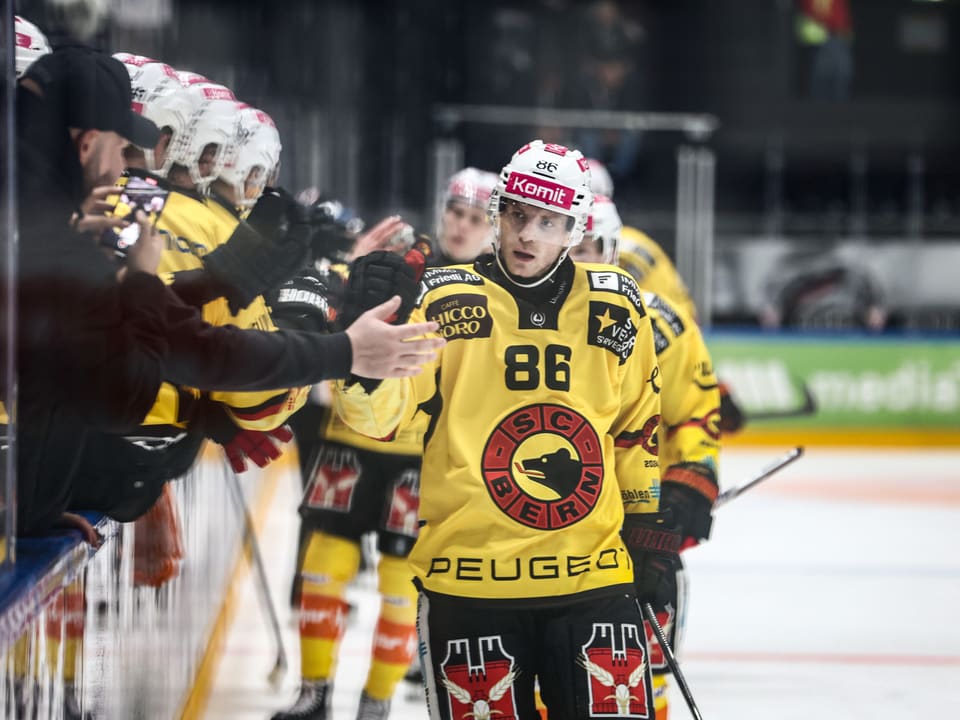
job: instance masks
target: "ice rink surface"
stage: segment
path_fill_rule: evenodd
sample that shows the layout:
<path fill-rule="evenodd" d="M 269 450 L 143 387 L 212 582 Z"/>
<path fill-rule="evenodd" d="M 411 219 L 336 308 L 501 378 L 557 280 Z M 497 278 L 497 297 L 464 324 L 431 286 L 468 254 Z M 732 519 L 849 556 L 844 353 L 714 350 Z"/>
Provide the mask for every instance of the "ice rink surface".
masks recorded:
<path fill-rule="evenodd" d="M 892 720 L 960 717 L 960 450 L 813 449 L 791 467 L 717 511 L 711 542 L 684 553 L 691 592 L 680 662 L 705 720 Z M 276 653 L 249 574 L 244 577 L 241 595 L 205 717 L 218 719 L 264 719 L 293 701 L 298 680 L 298 639 L 287 601 L 296 543 L 297 477 L 280 481 L 261 540 L 292 666 L 281 689 L 273 691 L 267 681 Z M 365 573 L 357 581 L 348 598 L 358 606 L 343 645 L 334 696 L 333 720 L 353 720 L 368 664 L 369 644 L 378 607 L 373 573 Z M 733 449 L 722 452 L 721 489 L 741 484 L 787 449 Z M 423 703 L 402 684 L 394 700 L 392 720 L 427 718 Z M 673 720 L 691 717 L 675 688 L 670 712 Z"/>

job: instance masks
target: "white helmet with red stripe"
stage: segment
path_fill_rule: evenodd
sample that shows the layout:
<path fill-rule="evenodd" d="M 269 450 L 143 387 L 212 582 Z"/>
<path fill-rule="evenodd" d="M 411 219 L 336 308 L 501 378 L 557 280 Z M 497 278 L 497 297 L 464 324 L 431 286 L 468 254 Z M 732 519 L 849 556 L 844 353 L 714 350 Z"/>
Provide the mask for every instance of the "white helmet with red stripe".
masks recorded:
<path fill-rule="evenodd" d="M 132 105 L 134 110 L 155 123 L 160 130 L 169 129 L 171 136 L 171 143 L 185 132 L 194 108 L 194 103 L 184 90 L 178 79 L 176 71 L 170 66 L 147 57 L 126 53 L 117 53 L 113 56 L 122 62 L 130 75 L 132 95 Z M 164 175 L 169 171 L 172 161 L 168 153 L 163 163 L 158 163 L 153 148 L 145 148 L 144 152 L 148 170 Z"/>
<path fill-rule="evenodd" d="M 220 179 L 232 186 L 239 204 L 248 207 L 253 205 L 262 193 L 265 186 L 278 167 L 282 148 L 278 131 L 271 117 L 261 110 L 241 104 L 238 114 L 237 133 L 227 149 Z"/>
<path fill-rule="evenodd" d="M 620 237 L 623 226 L 621 219 L 612 200 L 604 195 L 595 195 L 592 213 L 587 226 L 586 235 L 593 238 L 596 242 L 601 254 L 601 262 L 608 264 L 617 264 L 619 255 Z"/>
<path fill-rule="evenodd" d="M 32 63 L 44 55 L 50 53 L 51 49 L 45 36 L 35 24 L 15 14 L 15 60 L 16 78 L 21 77 Z"/>

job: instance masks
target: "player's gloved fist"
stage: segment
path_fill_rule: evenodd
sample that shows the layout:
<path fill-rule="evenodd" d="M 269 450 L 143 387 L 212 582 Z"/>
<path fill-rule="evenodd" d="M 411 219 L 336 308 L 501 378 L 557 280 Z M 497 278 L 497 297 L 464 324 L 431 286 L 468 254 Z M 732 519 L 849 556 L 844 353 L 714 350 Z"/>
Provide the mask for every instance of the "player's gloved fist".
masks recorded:
<path fill-rule="evenodd" d="M 362 313 L 387 301 L 396 294 L 401 297 L 401 306 L 392 322 L 397 325 L 405 323 L 415 303 L 418 290 L 418 282 L 414 268 L 399 255 L 385 251 L 374 251 L 359 258 L 352 263 L 345 291 L 339 322 L 341 328 L 346 330 Z"/>
<path fill-rule="evenodd" d="M 273 430 L 266 431 L 240 430 L 223 448 L 234 472 L 241 473 L 247 470 L 247 458 L 262 469 L 281 455 L 283 451 L 282 446 L 293 438 L 293 433 L 288 427 L 284 426 Z"/>
<path fill-rule="evenodd" d="M 239 223 L 228 241 L 203 257 L 204 269 L 221 285 L 231 311 L 237 313 L 257 297 L 280 285 L 308 263 L 310 243 L 309 229 L 290 223 L 288 216 L 293 199 L 275 192 L 262 197 L 248 219 Z"/>
<path fill-rule="evenodd" d="M 715 472 L 707 464 L 692 462 L 684 462 L 672 465 L 665 470 L 662 477 L 660 507 L 663 510 L 669 509 L 673 515 L 675 528 L 682 537 L 681 551 L 709 538 L 712 522 L 712 507 L 719 493 Z"/>
<path fill-rule="evenodd" d="M 676 575 L 682 565 L 678 554 L 682 538 L 673 525 L 672 514 L 668 511 L 655 514 L 627 514 L 624 521 L 622 537 L 634 564 L 634 582 L 639 603 L 651 603 L 656 608 L 661 608 L 672 602 L 676 608 L 677 586 Z"/>
<path fill-rule="evenodd" d="M 276 325 L 281 328 L 317 332 L 329 332 L 336 313 L 331 306 L 332 291 L 319 273 L 311 268 L 298 274 L 267 295 L 266 300 L 271 310 L 271 315 Z"/>

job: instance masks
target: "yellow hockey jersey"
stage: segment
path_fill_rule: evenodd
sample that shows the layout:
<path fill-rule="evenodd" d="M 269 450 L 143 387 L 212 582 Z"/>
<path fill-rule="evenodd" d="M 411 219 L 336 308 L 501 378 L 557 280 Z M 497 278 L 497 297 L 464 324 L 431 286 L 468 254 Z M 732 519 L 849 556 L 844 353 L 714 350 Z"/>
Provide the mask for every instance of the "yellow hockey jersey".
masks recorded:
<path fill-rule="evenodd" d="M 662 423 L 659 449 L 663 483 L 675 482 L 691 488 L 705 496 L 712 504 L 717 495 L 716 477 L 718 464 L 720 431 L 718 427 L 720 398 L 718 382 L 713 369 L 712 361 L 698 326 L 687 313 L 654 293 L 643 292 L 642 296 L 650 318 L 660 373 L 656 380 L 660 390 Z M 691 470 L 683 463 L 696 463 L 713 470 L 713 479 Z"/>
<path fill-rule="evenodd" d="M 679 307 L 696 321 L 697 314 L 696 308 L 685 284 L 669 257 L 658 243 L 644 233 L 632 227 L 622 227 L 619 256 L 619 266 L 628 272 L 642 288 L 669 300 L 674 306 Z"/>
<path fill-rule="evenodd" d="M 165 241 L 157 274 L 167 283 L 172 283 L 176 272 L 202 268 L 202 257 L 227 241 L 240 221 L 232 211 L 213 199 L 205 199 L 171 188 L 171 192 L 157 222 L 157 228 Z M 306 401 L 309 388 L 293 388 L 285 391 L 243 392 L 210 392 L 211 399 L 224 405 L 233 422 L 240 428 L 263 431 L 277 428 Z M 257 297 L 250 305 L 236 314 L 231 313 L 224 297 L 203 305 L 202 316 L 205 321 L 216 326 L 233 325 L 237 327 L 271 331 L 276 330 L 263 297 Z M 142 424 L 184 426 L 184 408 L 189 405 L 189 398 L 200 396 L 196 390 L 175 387 L 165 383 L 154 406 Z"/>
<path fill-rule="evenodd" d="M 415 574 L 428 590 L 460 597 L 524 600 L 604 591 L 633 582 L 632 563 L 619 535 L 624 513 L 649 513 L 659 510 L 657 443 L 660 408 L 652 330 L 638 287 L 629 275 L 611 266 L 565 263 L 557 270 L 554 297 L 534 305 L 496 281 L 492 256 L 484 256 L 472 266 L 428 268 L 411 322 L 436 320 L 448 345 L 417 377 L 385 381 L 369 396 L 357 385 L 337 384 L 333 405 L 349 424 L 366 434 L 379 438 L 411 419 L 418 408 L 430 416 L 421 475 L 420 536 L 409 558 Z"/>

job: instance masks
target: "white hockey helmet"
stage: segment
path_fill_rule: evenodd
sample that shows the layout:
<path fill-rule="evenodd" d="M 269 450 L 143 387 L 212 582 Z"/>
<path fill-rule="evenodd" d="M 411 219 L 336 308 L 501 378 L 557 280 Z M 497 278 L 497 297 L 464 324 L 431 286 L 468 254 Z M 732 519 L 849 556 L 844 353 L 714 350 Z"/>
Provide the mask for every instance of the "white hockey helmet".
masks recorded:
<path fill-rule="evenodd" d="M 593 208 L 585 234 L 594 239 L 601 254 L 601 262 L 614 265 L 618 262 L 620 243 L 620 237 L 623 226 L 621 219 L 612 200 L 605 195 L 595 195 Z"/>
<path fill-rule="evenodd" d="M 557 144 L 545 143 L 538 138 L 519 149 L 503 169 L 490 200 L 489 212 L 494 231 L 494 241 L 497 261 L 507 276 L 517 285 L 533 287 L 547 280 L 565 259 L 570 248 L 582 240 L 593 203 L 593 195 L 590 189 L 590 169 L 581 152 Z M 500 215 L 503 203 L 511 200 L 565 215 L 570 218 L 563 249 L 553 268 L 535 282 L 523 284 L 516 281 L 503 266 L 500 256 Z"/>
<path fill-rule="evenodd" d="M 587 162 L 589 165 L 591 173 L 591 189 L 595 195 L 602 195 L 612 199 L 614 190 L 614 186 L 612 178 L 609 172 L 603 163 L 596 159 L 588 157 Z"/>
<path fill-rule="evenodd" d="M 46 36 L 41 32 L 37 26 L 19 15 L 15 15 L 15 62 L 16 78 L 21 77 L 32 63 L 42 56 L 51 52 Z"/>
<path fill-rule="evenodd" d="M 227 147 L 220 179 L 233 187 L 237 201 L 241 206 L 250 207 L 254 205 L 279 164 L 282 147 L 276 125 L 268 114 L 256 108 L 240 104 L 237 123 L 237 132 L 232 142 Z"/>
<path fill-rule="evenodd" d="M 473 167 L 467 167 L 452 175 L 448 182 L 444 198 L 444 207 L 452 201 L 459 201 L 486 210 L 489 205 L 491 195 L 498 182 L 498 177 L 496 173 L 483 171 Z"/>
<path fill-rule="evenodd" d="M 220 98 L 210 94 L 211 99 L 198 101 L 194 94 L 195 105 L 184 132 L 171 139 L 168 155 L 172 164 L 178 164 L 186 168 L 193 183 L 198 190 L 206 191 L 212 181 L 221 175 L 229 148 L 237 133 L 238 115 L 242 105 L 234 100 Z M 207 157 L 207 147 L 212 148 L 212 155 Z M 209 162 L 209 166 L 205 171 L 200 165 Z"/>
<path fill-rule="evenodd" d="M 132 106 L 135 111 L 154 122 L 161 131 L 168 127 L 171 134 L 170 144 L 185 132 L 194 108 L 194 103 L 184 90 L 177 77 L 176 71 L 167 64 L 142 56 L 125 53 L 117 53 L 113 56 L 122 62 L 130 75 L 132 95 Z M 148 169 L 165 176 L 173 162 L 168 152 L 163 163 L 157 163 L 154 148 L 143 148 Z"/>
<path fill-rule="evenodd" d="M 436 219 L 436 238 L 442 252 L 450 258 L 458 262 L 466 262 L 487 249 L 491 245 L 492 233 L 487 213 L 492 193 L 499 179 L 497 174 L 467 167 L 452 175 L 448 181 L 440 214 Z"/>

